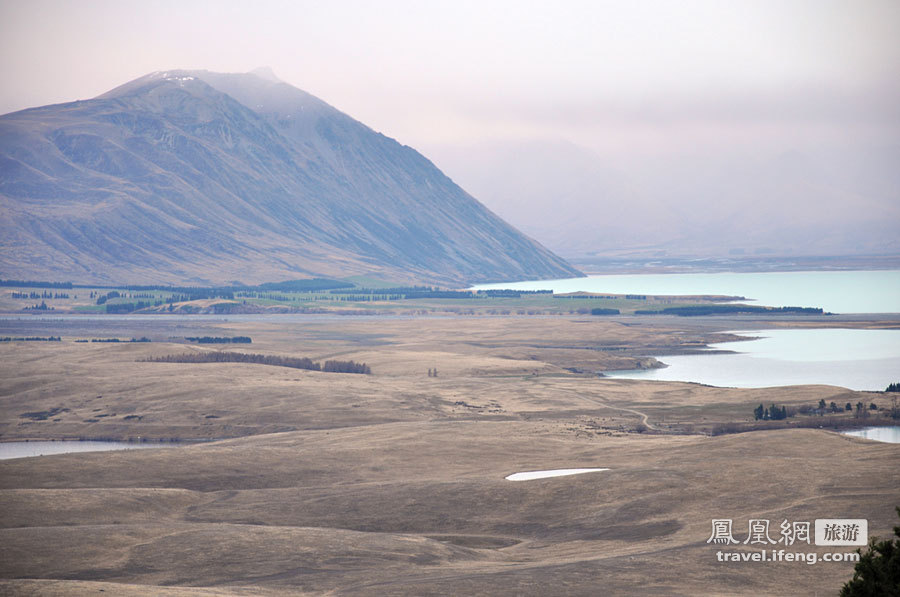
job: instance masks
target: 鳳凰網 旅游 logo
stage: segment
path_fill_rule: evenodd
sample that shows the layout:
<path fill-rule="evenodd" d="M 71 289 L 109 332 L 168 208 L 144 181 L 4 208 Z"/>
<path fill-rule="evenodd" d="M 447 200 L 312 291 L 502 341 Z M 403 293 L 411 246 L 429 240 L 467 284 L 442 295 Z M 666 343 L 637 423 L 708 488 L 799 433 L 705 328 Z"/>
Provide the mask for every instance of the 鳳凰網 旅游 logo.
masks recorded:
<path fill-rule="evenodd" d="M 798 544 L 825 546 L 863 546 L 867 544 L 868 534 L 867 519 L 815 519 L 813 524 L 809 521 L 789 521 L 785 519 L 775 527 L 769 519 L 747 519 L 745 534 L 735 537 L 736 531 L 733 519 L 711 519 L 711 533 L 706 542 L 719 545 L 778 545 L 791 546 Z"/>
<path fill-rule="evenodd" d="M 737 529 L 733 519 L 711 519 L 711 532 L 705 543 L 722 547 L 761 546 L 762 549 L 747 549 L 732 551 L 715 551 L 718 562 L 804 562 L 808 564 L 823 562 L 859 562 L 859 550 L 843 552 L 798 551 L 804 546 L 815 546 L 853 547 L 866 545 L 868 538 L 868 524 L 866 519 L 816 519 L 812 521 L 791 521 L 784 519 L 779 523 L 766 519 L 749 519 Z"/>

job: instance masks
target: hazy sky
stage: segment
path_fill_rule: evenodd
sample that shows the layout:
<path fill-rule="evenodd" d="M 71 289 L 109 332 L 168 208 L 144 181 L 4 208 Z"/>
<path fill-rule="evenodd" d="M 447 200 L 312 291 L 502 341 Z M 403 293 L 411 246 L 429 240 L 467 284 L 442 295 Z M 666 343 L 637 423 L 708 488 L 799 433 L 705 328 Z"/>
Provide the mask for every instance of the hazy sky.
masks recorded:
<path fill-rule="evenodd" d="M 269 65 L 280 78 L 317 96 L 378 131 L 419 150 L 484 203 L 552 248 L 577 251 L 563 242 L 578 236 L 586 248 L 667 242 L 683 245 L 719 231 L 723 249 L 749 235 L 730 226 L 745 219 L 744 206 L 754 205 L 756 246 L 769 246 L 791 236 L 802 249 L 822 240 L 819 251 L 881 251 L 898 241 L 895 231 L 900 210 L 900 0 L 473 1 L 383 0 L 362 1 L 104 0 L 0 0 L 0 112 L 92 97 L 152 71 L 184 68 L 238 73 Z M 617 225 L 622 221 L 642 223 L 644 231 Z M 852 231 L 840 223 L 866 216 Z"/>
<path fill-rule="evenodd" d="M 867 143 L 873 140 L 896 142 L 900 123 L 900 3 L 895 0 L 725 1 L 564 2 L 490 1 L 213 1 L 0 1 L 0 114 L 37 105 L 92 97 L 153 70 L 190 67 L 238 73 L 268 64 L 285 81 L 312 93 L 389 136 L 419 148 L 502 139 L 539 138 L 567 139 L 607 156 L 679 151 L 691 146 L 765 144 L 780 141 Z"/>

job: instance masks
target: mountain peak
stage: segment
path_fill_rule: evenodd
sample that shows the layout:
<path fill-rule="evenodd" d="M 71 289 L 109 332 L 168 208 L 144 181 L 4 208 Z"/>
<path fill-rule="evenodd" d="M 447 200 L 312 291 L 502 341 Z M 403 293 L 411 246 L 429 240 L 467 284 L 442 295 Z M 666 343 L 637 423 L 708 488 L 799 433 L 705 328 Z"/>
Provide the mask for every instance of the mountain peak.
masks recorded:
<path fill-rule="evenodd" d="M 250 73 L 268 81 L 278 83 L 283 82 L 276 75 L 271 67 L 267 66 L 262 66 L 257 68 L 250 71 Z"/>
<path fill-rule="evenodd" d="M 254 283 L 290 278 L 371 275 L 397 281 L 462 285 L 473 282 L 568 277 L 580 273 L 493 214 L 417 152 L 379 134 L 313 96 L 258 70 L 251 73 L 225 74 L 201 70 L 160 70 L 125 84 L 95 99 L 0 116 L 0 212 L 12 216 L 0 219 L 0 266 L 3 277 L 101 282 L 181 283 L 192 278 L 218 284 L 235 278 Z"/>

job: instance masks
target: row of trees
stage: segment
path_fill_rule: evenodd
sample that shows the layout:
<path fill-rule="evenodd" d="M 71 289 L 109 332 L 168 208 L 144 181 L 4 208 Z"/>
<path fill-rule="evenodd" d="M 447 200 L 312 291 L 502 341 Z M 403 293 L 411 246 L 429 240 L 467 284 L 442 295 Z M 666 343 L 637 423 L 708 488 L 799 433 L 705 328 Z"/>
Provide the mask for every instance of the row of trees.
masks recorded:
<path fill-rule="evenodd" d="M 43 291 L 40 293 L 32 291 L 28 293 L 22 292 L 17 292 L 13 291 L 11 295 L 13 299 L 70 299 L 69 293 L 52 293 L 49 291 Z"/>
<path fill-rule="evenodd" d="M 878 405 L 872 402 L 868 405 L 859 400 L 855 405 L 848 401 L 845 405 L 840 406 L 833 401 L 827 404 L 824 399 L 820 399 L 818 405 L 803 405 L 797 408 L 788 408 L 784 406 L 779 407 L 773 404 L 767 409 L 762 403 L 754 409 L 754 420 L 779 420 L 792 417 L 797 413 L 805 415 L 817 415 L 822 416 L 826 414 L 853 413 L 856 418 L 867 418 L 871 411 L 878 411 Z M 900 408 L 895 397 L 890 413 L 891 418 L 900 419 Z"/>
<path fill-rule="evenodd" d="M 201 337 L 185 337 L 185 339 L 191 342 L 196 342 L 200 344 L 229 343 L 243 343 L 247 344 L 252 343 L 252 339 L 247 336 L 223 337 L 216 337 L 205 336 Z"/>
<path fill-rule="evenodd" d="M 70 282 L 59 282 L 37 281 L 9 280 L 4 280 L 0 279 L 0 287 L 14 287 L 37 288 L 53 288 L 72 289 L 74 285 Z"/>
<path fill-rule="evenodd" d="M 669 307 L 658 310 L 635 310 L 635 315 L 653 315 L 664 314 L 681 316 L 685 317 L 730 314 L 763 314 L 768 315 L 781 314 L 821 315 L 825 313 L 822 308 L 800 307 L 768 307 L 737 304 L 739 305 L 692 305 L 677 307 Z"/>
<path fill-rule="evenodd" d="M 241 363 L 260 364 L 326 372 L 368 374 L 372 373 L 370 367 L 364 363 L 359 363 L 352 361 L 329 360 L 322 365 L 306 357 L 289 357 L 248 353 L 232 352 L 196 352 L 177 355 L 169 355 L 149 358 L 144 362 L 191 363 Z"/>
<path fill-rule="evenodd" d="M 74 341 L 77 343 L 118 343 L 122 342 L 141 343 L 152 342 L 149 338 L 145 337 L 137 338 L 133 337 L 129 340 L 120 340 L 119 338 L 87 339 L 78 339 Z"/>
<path fill-rule="evenodd" d="M 364 363 L 359 363 L 352 361 L 327 360 L 322 366 L 321 370 L 324 372 L 345 373 L 366 374 L 370 374 L 371 370 L 369 366 Z"/>

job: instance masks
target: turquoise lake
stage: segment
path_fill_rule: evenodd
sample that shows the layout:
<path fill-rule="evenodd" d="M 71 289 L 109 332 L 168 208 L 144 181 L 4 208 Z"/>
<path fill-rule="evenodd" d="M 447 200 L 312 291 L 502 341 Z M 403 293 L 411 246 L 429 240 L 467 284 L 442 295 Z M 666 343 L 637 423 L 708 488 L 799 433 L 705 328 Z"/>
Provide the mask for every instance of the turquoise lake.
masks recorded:
<path fill-rule="evenodd" d="M 611 377 L 705 383 L 713 386 L 754 388 L 806 384 L 829 384 L 859 390 L 883 390 L 890 383 L 900 382 L 900 330 L 822 329 L 789 329 L 739 333 L 743 336 L 758 337 L 762 339 L 715 345 L 710 349 L 727 350 L 735 353 L 680 356 L 654 356 L 668 366 L 664 369 L 606 372 Z M 610 294 L 682 295 L 708 294 L 746 297 L 749 303 L 770 306 L 820 307 L 831 313 L 900 313 L 900 271 L 896 270 L 862 271 L 606 275 L 557 280 L 479 285 L 475 289 L 508 288 L 527 290 L 548 289 L 558 293 L 583 291 Z"/>
<path fill-rule="evenodd" d="M 900 270 L 880 270 L 876 271 L 845 271 L 667 274 L 604 275 L 556 280 L 505 283 L 478 285 L 474 289 L 490 289 L 509 288 L 525 290 L 547 289 L 559 293 L 582 291 L 611 294 L 686 295 L 708 294 L 746 297 L 753 304 L 779 307 L 784 306 L 819 307 L 828 312 L 839 313 L 900 313 Z"/>
<path fill-rule="evenodd" d="M 808 384 L 834 385 L 856 390 L 884 390 L 888 384 L 900 381 L 900 330 L 828 329 L 781 329 L 750 332 L 742 331 L 737 335 L 760 338 L 755 340 L 713 344 L 710 350 L 734 350 L 735 354 L 719 354 L 655 357 L 669 367 L 661 369 L 607 372 L 608 377 L 634 379 L 694 382 L 723 387 L 756 388 Z"/>

